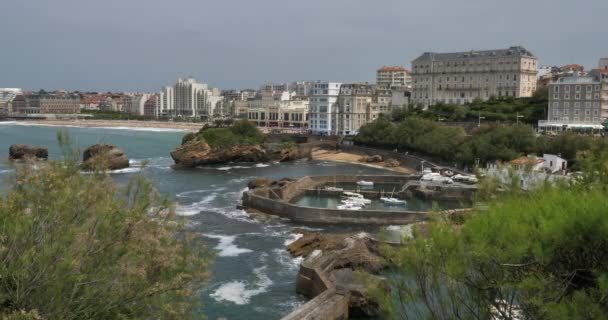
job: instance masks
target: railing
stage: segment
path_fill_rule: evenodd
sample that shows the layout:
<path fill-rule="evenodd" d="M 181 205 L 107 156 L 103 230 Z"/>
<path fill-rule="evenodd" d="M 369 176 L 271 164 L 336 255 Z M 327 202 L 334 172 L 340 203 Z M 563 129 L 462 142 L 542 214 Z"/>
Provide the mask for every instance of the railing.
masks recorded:
<path fill-rule="evenodd" d="M 571 125 L 601 125 L 601 122 L 597 121 L 591 121 L 577 120 L 579 121 L 571 120 L 539 120 L 538 125 L 541 126 L 550 126 Z"/>

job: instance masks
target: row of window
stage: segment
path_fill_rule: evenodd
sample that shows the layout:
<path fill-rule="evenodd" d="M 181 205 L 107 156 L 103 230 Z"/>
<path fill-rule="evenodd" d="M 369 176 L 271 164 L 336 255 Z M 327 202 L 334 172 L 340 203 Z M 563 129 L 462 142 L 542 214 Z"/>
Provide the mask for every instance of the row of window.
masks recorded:
<path fill-rule="evenodd" d="M 561 111 L 558 109 L 554 109 L 553 111 L 553 115 L 560 115 L 560 114 L 564 115 L 568 115 L 569 113 L 569 109 L 565 109 Z M 595 110 L 586 109 L 584 113 L 586 115 L 591 115 L 593 110 L 593 115 L 597 116 L 598 114 L 599 116 L 599 110 L 595 109 Z M 574 115 L 578 115 L 580 114 L 580 110 L 579 109 L 575 109 L 573 113 Z"/>
<path fill-rule="evenodd" d="M 588 123 L 593 121 L 593 123 L 599 123 L 601 120 L 601 118 L 597 117 L 584 117 L 583 120 L 584 122 L 588 122 Z M 553 117 L 554 122 L 555 121 L 570 121 L 570 119 L 568 116 L 560 117 L 557 116 Z M 578 120 L 579 122 L 581 118 L 579 117 L 573 117 L 573 121 L 577 122 Z"/>
<path fill-rule="evenodd" d="M 581 106 L 582 105 L 586 108 L 592 108 L 590 107 L 599 108 L 600 106 L 600 102 L 596 101 L 596 102 L 585 101 L 583 105 L 581 102 L 574 102 L 573 105 L 576 108 L 580 108 Z M 567 101 L 561 103 L 556 101 L 552 103 L 552 107 L 555 108 L 559 108 L 560 104 L 565 108 L 569 108 L 571 104 Z"/>
<path fill-rule="evenodd" d="M 566 92 L 570 92 L 572 86 L 573 88 L 574 86 L 574 91 L 577 92 L 581 92 L 584 87 L 586 92 L 590 92 L 594 91 L 599 92 L 600 90 L 600 86 L 601 85 L 598 84 L 594 85 L 554 85 L 552 86 L 554 94 L 560 92 L 560 87 L 563 87 L 563 91 Z"/>

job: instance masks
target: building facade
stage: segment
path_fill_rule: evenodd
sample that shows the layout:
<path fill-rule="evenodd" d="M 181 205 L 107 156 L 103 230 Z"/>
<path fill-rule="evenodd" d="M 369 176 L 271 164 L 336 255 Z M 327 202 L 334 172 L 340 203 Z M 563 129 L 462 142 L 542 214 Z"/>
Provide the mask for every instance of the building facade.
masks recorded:
<path fill-rule="evenodd" d="M 278 99 L 269 94 L 263 95 L 255 99 L 244 101 L 235 101 L 237 114 L 241 118 L 245 118 L 261 127 L 280 128 L 304 129 L 308 128 L 309 99 L 306 97 L 293 96 L 288 99 Z"/>
<path fill-rule="evenodd" d="M 357 133 L 360 127 L 367 123 L 374 92 L 372 85 L 366 84 L 343 84 L 340 88 L 336 106 L 332 109 L 331 122 L 332 134 L 339 135 L 352 135 Z"/>
<path fill-rule="evenodd" d="M 0 115 L 5 114 L 12 113 L 12 102 L 18 95 L 22 95 L 23 93 L 22 89 L 18 88 L 0 88 Z"/>
<path fill-rule="evenodd" d="M 13 113 L 22 114 L 75 114 L 80 113 L 80 95 L 57 93 L 25 93 L 14 98 L 12 104 Z"/>
<path fill-rule="evenodd" d="M 385 66 L 384 67 L 377 69 L 376 82 L 378 86 L 389 88 L 411 88 L 412 82 L 410 72 L 404 68 L 400 66 L 389 67 Z"/>
<path fill-rule="evenodd" d="M 333 130 L 332 125 L 332 118 L 333 110 L 336 106 L 342 83 L 323 81 L 318 81 L 313 86 L 310 98 L 309 129 L 315 134 L 332 134 Z"/>
<path fill-rule="evenodd" d="M 155 101 L 156 105 L 155 115 L 158 117 L 171 116 L 175 116 L 175 97 L 174 93 L 175 91 L 173 87 L 169 86 L 165 86 L 156 95 Z"/>
<path fill-rule="evenodd" d="M 536 89 L 537 59 L 531 52 L 522 47 L 512 47 L 505 49 L 448 53 L 436 53 L 426 52 L 412 62 L 412 103 L 427 106 L 442 103 L 462 104 L 471 102 L 476 98 L 486 100 L 492 97 L 510 96 L 515 97 L 530 97 Z"/>
<path fill-rule="evenodd" d="M 601 80 L 598 74 L 591 74 L 587 76 L 573 76 L 560 78 L 549 85 L 549 94 L 548 117 L 547 121 L 539 121 L 539 130 L 546 130 L 551 127 L 560 130 L 566 128 L 583 128 L 600 129 L 602 124 L 608 117 L 608 89 L 607 82 Z"/>

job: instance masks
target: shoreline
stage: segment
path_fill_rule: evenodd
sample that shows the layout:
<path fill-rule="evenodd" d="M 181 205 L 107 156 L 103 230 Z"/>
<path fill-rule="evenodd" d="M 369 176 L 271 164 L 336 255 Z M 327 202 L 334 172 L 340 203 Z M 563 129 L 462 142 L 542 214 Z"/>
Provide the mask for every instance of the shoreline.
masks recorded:
<path fill-rule="evenodd" d="M 395 167 L 386 167 L 384 162 L 372 163 L 374 164 L 361 162 L 359 160 L 365 155 L 350 152 L 338 151 L 332 151 L 324 149 L 314 148 L 311 155 L 312 160 L 329 161 L 354 164 L 370 167 L 372 168 L 389 170 L 395 172 L 412 175 L 416 173 L 415 169 L 402 165 Z"/>
<path fill-rule="evenodd" d="M 154 121 L 126 120 L 24 120 L 26 121 L 19 120 L 10 122 L 22 125 L 55 126 L 72 127 L 97 128 L 135 129 L 151 129 L 179 131 L 186 132 L 197 132 L 204 124 L 194 123 L 168 122 Z"/>

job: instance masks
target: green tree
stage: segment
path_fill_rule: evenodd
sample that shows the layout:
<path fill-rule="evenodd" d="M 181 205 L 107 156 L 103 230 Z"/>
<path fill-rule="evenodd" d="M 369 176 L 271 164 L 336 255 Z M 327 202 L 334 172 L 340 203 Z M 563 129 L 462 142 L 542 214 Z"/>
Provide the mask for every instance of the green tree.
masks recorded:
<path fill-rule="evenodd" d="M 87 175 L 81 174 L 75 156 L 67 151 L 65 161 L 50 161 L 35 170 L 18 166 L 11 191 L 0 197 L 0 317 L 14 319 L 180 319 L 197 317 L 199 305 L 198 291 L 206 282 L 210 254 L 200 239 L 184 229 L 184 224 L 175 216 L 173 205 L 154 190 L 151 184 L 138 175 L 125 186 L 118 186 L 103 170 Z"/>
<path fill-rule="evenodd" d="M 486 195 L 485 200 L 495 199 L 469 214 L 458 224 L 448 217 L 436 214 L 431 222 L 416 230 L 412 239 L 403 239 L 402 246 L 397 248 L 385 246 L 381 248 L 395 267 L 387 276 L 393 289 L 391 293 L 383 294 L 373 290 L 380 298 L 387 317 L 406 319 L 588 319 L 606 319 L 608 308 L 608 221 L 605 217 L 608 207 L 606 193 L 608 182 L 608 152 L 598 148 L 587 152 L 581 162 L 588 171 L 582 179 L 573 180 L 570 184 L 546 185 L 533 192 L 517 192 L 491 197 Z"/>

